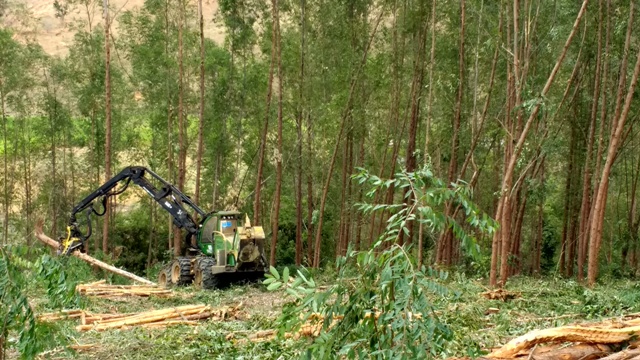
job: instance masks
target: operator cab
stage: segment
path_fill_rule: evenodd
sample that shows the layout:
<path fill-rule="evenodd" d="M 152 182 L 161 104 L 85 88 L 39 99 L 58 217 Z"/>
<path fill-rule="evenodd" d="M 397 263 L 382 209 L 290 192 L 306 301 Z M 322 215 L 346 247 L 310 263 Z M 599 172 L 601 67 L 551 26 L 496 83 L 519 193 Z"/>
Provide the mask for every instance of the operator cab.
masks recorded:
<path fill-rule="evenodd" d="M 198 246 L 202 253 L 209 256 L 215 256 L 216 251 L 220 250 L 231 251 L 235 250 L 235 246 L 238 239 L 238 227 L 241 226 L 242 217 L 242 213 L 235 211 L 223 211 L 212 214 L 203 220 L 201 229 L 197 236 Z"/>

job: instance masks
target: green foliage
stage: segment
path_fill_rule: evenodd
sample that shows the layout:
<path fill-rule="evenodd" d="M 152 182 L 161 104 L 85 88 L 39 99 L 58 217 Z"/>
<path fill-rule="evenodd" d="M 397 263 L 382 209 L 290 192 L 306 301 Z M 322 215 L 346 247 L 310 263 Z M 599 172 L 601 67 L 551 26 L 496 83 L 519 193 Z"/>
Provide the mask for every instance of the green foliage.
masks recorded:
<path fill-rule="evenodd" d="M 479 255 L 479 249 L 474 235 L 469 233 L 453 218 L 445 213 L 444 208 L 448 202 L 454 207 L 459 206 L 464 214 L 466 224 L 479 233 L 489 235 L 493 233 L 497 227 L 497 223 L 485 213 L 480 211 L 477 206 L 471 200 L 471 189 L 461 181 L 447 185 L 433 174 L 431 167 L 426 165 L 414 172 L 408 172 L 404 171 L 397 173 L 393 179 L 383 179 L 371 174 L 364 169 L 360 169 L 353 177 L 359 184 L 368 186 L 366 196 L 371 198 L 378 192 L 383 192 L 392 187 L 401 191 L 404 195 L 401 203 L 393 204 L 376 204 L 360 203 L 355 206 L 366 214 L 376 211 L 388 211 L 392 213 L 387 222 L 386 232 L 380 241 L 395 242 L 402 233 L 409 235 L 408 223 L 418 221 L 426 226 L 429 231 L 438 233 L 447 229 L 452 229 L 453 233 L 461 242 L 462 247 L 472 258 L 477 259 Z"/>
<path fill-rule="evenodd" d="M 443 213 L 442 208 L 446 201 L 462 207 L 469 225 L 482 233 L 491 233 L 495 228 L 495 222 L 480 212 L 470 200 L 470 191 L 462 185 L 452 184 L 450 189 L 432 173 L 427 166 L 413 173 L 403 171 L 390 180 L 383 180 L 362 170 L 352 178 L 369 187 L 367 196 L 371 197 L 378 191 L 383 191 L 392 186 L 405 192 L 403 204 L 358 204 L 359 208 L 367 214 L 379 210 L 388 210 L 392 212 L 385 232 L 369 251 L 349 251 L 348 256 L 336 260 L 337 273 L 335 280 L 326 290 L 320 289 L 310 275 L 299 269 L 293 277 L 286 267 L 281 274 L 272 266 L 264 283 L 271 292 L 282 288 L 296 300 L 286 307 L 277 322 L 281 333 L 299 330 L 302 325 L 314 319 L 318 313 L 323 317 L 322 332 L 303 355 L 308 358 L 330 358 L 335 355 L 353 358 L 407 359 L 432 358 L 441 354 L 452 337 L 451 331 L 436 317 L 434 301 L 452 297 L 444 283 L 447 273 L 424 267 L 418 268 L 406 248 L 395 243 L 401 233 L 409 234 L 407 223 L 419 220 L 432 231 L 442 231 L 450 227 L 472 255 L 476 256 L 477 246 L 473 237 L 467 234 L 457 222 Z"/>
<path fill-rule="evenodd" d="M 0 351 L 4 351 L 9 346 L 15 346 L 23 358 L 28 359 L 35 357 L 39 349 L 39 345 L 36 335 L 36 320 L 32 309 L 26 296 L 23 291 L 26 281 L 20 268 L 13 263 L 12 258 L 16 255 L 12 255 L 12 247 L 0 247 L 0 318 L 2 322 L 0 325 Z M 13 342 L 9 342 L 9 335 L 14 332 L 17 333 L 17 340 Z"/>
<path fill-rule="evenodd" d="M 40 258 L 38 266 L 38 273 L 40 277 L 46 284 L 47 295 L 49 300 L 48 306 L 52 308 L 74 308 L 79 306 L 80 298 L 75 292 L 76 282 L 69 277 L 65 269 L 68 258 L 52 257 L 46 254 Z"/>
<path fill-rule="evenodd" d="M 287 267 L 280 275 L 273 266 L 264 283 L 272 291 L 282 288 L 296 299 L 295 303 L 285 307 L 278 323 L 280 331 L 295 332 L 307 321 L 313 321 L 316 312 L 324 316 L 323 331 L 303 355 L 307 358 L 332 358 L 336 354 L 350 358 L 412 359 L 429 357 L 441 353 L 451 335 L 450 330 L 440 322 L 434 312 L 432 297 L 450 297 L 450 292 L 440 283 L 447 278 L 447 273 L 429 269 L 416 269 L 412 259 L 404 247 L 393 245 L 387 249 L 376 248 L 366 252 L 350 252 L 348 256 L 337 260 L 338 271 L 336 280 L 325 291 L 319 288 L 311 276 L 303 270 L 298 270 L 295 277 L 290 275 Z"/>

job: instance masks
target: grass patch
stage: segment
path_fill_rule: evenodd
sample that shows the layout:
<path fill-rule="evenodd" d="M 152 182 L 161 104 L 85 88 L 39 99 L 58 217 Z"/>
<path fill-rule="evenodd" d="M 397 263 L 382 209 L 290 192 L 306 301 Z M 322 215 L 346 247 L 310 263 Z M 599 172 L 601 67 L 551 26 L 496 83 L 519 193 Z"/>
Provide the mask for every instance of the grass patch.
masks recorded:
<path fill-rule="evenodd" d="M 226 339 L 227 334 L 234 332 L 254 332 L 273 328 L 287 299 L 283 292 L 268 292 L 262 284 L 252 284 L 221 290 L 200 290 L 193 287 L 175 288 L 176 296 L 169 298 L 125 298 L 117 299 L 83 298 L 80 305 L 85 309 L 96 313 L 115 312 L 137 312 L 174 306 L 204 303 L 213 307 L 232 306 L 242 302 L 244 311 L 249 315 L 242 321 L 206 321 L 197 326 L 178 326 L 161 329 L 134 328 L 126 330 L 76 332 L 76 320 L 60 321 L 47 326 L 47 335 L 60 340 L 51 342 L 47 349 L 52 358 L 65 359 L 92 359 L 101 358 L 124 359 L 261 359 L 298 358 L 308 344 L 309 340 L 290 340 L 280 339 L 268 342 L 237 345 Z M 630 280 L 607 280 L 592 289 L 585 288 L 575 281 L 558 278 L 541 278 L 513 277 L 505 288 L 520 295 L 514 299 L 507 301 L 485 299 L 479 294 L 487 290 L 485 281 L 468 278 L 461 274 L 454 274 L 445 282 L 453 294 L 443 299 L 434 299 L 437 317 L 453 332 L 453 338 L 447 345 L 444 352 L 433 356 L 442 359 L 452 356 L 464 356 L 477 357 L 515 337 L 534 329 L 554 327 L 569 324 L 593 322 L 640 311 L 640 286 Z M 36 313 L 51 311 L 44 290 L 39 285 L 29 285 L 27 290 Z M 97 344 L 90 351 L 76 352 L 55 347 L 63 342 L 67 344 Z M 321 276 L 321 282 L 329 284 L 329 279 Z"/>

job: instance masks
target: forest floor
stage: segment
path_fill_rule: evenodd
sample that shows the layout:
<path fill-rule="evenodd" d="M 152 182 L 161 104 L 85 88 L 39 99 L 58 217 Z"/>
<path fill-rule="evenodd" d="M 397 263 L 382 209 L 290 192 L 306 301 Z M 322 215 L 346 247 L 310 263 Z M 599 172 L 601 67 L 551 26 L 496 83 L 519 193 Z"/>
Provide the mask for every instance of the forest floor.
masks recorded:
<path fill-rule="evenodd" d="M 184 359 L 188 358 L 227 359 L 281 359 L 298 358 L 301 350 L 309 344 L 308 340 L 277 339 L 273 341 L 237 343 L 226 338 L 229 333 L 252 333 L 273 328 L 284 304 L 290 300 L 283 292 L 268 292 L 263 284 L 250 284 L 222 290 L 203 290 L 192 287 L 174 288 L 175 295 L 168 298 L 121 298 L 107 299 L 82 297 L 80 308 L 96 313 L 117 312 L 121 313 L 136 312 L 190 304 L 206 304 L 214 307 L 242 305 L 243 320 L 205 321 L 196 326 L 176 326 L 159 329 L 151 329 L 136 327 L 124 330 L 76 332 L 77 319 L 57 321 L 50 326 L 57 328 L 54 334 L 69 345 L 93 345 L 88 349 L 77 352 L 53 345 L 39 358 L 56 359 L 78 358 L 83 359 Z M 592 289 L 584 288 L 575 281 L 548 277 L 540 279 L 517 277 L 510 280 L 507 289 L 516 297 L 507 301 L 486 299 L 481 293 L 487 291 L 484 280 L 468 279 L 461 275 L 454 275 L 449 280 L 448 287 L 457 295 L 447 299 L 435 300 L 436 316 L 452 330 L 452 338 L 440 358 L 461 356 L 477 357 L 517 336 L 537 328 L 546 328 L 570 324 L 594 322 L 606 318 L 612 318 L 640 311 L 640 285 L 630 280 L 616 280 L 606 281 Z M 45 294 L 32 294 L 32 304 L 38 313 L 48 312 Z M 319 282 L 329 283 L 327 276 Z"/>

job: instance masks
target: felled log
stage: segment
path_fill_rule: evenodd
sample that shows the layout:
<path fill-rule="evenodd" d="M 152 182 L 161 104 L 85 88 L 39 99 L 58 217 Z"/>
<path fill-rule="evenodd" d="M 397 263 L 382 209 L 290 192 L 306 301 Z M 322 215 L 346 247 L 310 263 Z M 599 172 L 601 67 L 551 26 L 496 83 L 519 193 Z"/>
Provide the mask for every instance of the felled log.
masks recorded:
<path fill-rule="evenodd" d="M 108 264 L 101 261 L 79 251 L 75 251 L 70 255 L 72 255 L 88 263 L 99 267 L 105 270 L 124 277 L 144 284 L 153 285 L 157 285 L 154 282 Z M 43 221 L 39 220 L 36 225 L 35 230 L 35 234 L 36 238 L 45 244 L 57 250 L 59 247 L 59 243 L 53 239 L 44 234 L 42 229 Z"/>
<path fill-rule="evenodd" d="M 38 316 L 38 320 L 43 321 L 54 321 L 75 318 L 79 318 L 84 315 L 84 311 L 79 309 L 73 309 L 71 310 L 64 310 L 57 312 L 49 313 L 45 313 Z"/>
<path fill-rule="evenodd" d="M 125 316 L 106 318 L 84 322 L 75 328 L 79 331 L 86 331 L 91 330 L 102 331 L 112 329 L 123 329 L 138 326 L 149 328 L 156 328 L 174 325 L 195 325 L 199 323 L 198 320 L 224 320 L 232 318 L 236 318 L 239 314 L 240 306 L 213 309 L 209 306 L 201 304 L 199 305 L 189 305 L 172 308 L 162 309 L 132 314 Z"/>
<path fill-rule="evenodd" d="M 625 342 L 637 337 L 640 335 L 640 326 L 635 326 L 616 329 L 594 328 L 589 328 L 573 326 L 565 326 L 549 329 L 535 330 L 510 341 L 501 348 L 486 356 L 489 358 L 511 358 L 521 351 L 528 350 L 536 344 L 554 342 L 554 343 L 569 342 L 573 342 L 603 344 L 616 344 Z"/>
<path fill-rule="evenodd" d="M 158 286 L 142 285 L 113 285 L 102 283 L 92 283 L 88 284 L 80 284 L 76 286 L 76 291 L 82 295 L 100 297 L 116 297 L 129 296 L 148 297 L 152 295 L 159 297 L 168 297 L 173 295 L 173 292 L 169 289 L 162 288 Z"/>

